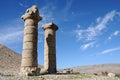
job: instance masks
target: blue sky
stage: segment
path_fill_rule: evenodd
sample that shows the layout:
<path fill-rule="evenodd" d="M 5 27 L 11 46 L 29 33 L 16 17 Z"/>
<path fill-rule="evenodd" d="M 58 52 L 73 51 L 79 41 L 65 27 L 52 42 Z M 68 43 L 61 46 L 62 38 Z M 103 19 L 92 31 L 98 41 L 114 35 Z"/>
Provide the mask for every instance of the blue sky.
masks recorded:
<path fill-rule="evenodd" d="M 58 25 L 59 29 L 56 34 L 56 38 L 57 56 L 57 67 L 59 68 L 63 68 L 77 66 L 90 65 L 95 64 L 116 63 L 120 63 L 120 33 L 120 0 L 2 0 L 4 1 L 0 1 L 0 8 L 1 12 L 0 19 L 0 43 L 5 45 L 15 51 L 21 54 L 22 53 L 23 35 L 24 23 L 21 17 L 25 12 L 27 8 L 28 8 L 35 4 L 39 7 L 40 14 L 43 18 L 43 20 L 39 22 L 39 30 L 38 51 L 38 58 L 39 64 L 44 64 L 44 60 L 43 62 L 44 56 L 44 47 L 43 49 L 44 43 L 44 32 L 41 27 L 42 25 L 46 23 L 53 22 L 57 25 Z"/>

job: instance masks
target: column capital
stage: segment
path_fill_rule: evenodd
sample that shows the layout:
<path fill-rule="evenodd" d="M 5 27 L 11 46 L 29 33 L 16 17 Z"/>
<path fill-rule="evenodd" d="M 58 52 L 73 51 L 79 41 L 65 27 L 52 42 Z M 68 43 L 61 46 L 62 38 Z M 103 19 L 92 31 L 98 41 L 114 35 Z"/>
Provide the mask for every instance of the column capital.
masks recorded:
<path fill-rule="evenodd" d="M 39 22 L 39 21 L 43 19 L 41 18 L 43 17 L 39 16 L 39 11 L 37 6 L 35 5 L 31 6 L 33 7 L 27 9 L 24 15 L 23 14 L 21 18 L 25 21 L 27 19 L 33 19 Z"/>
<path fill-rule="evenodd" d="M 44 30 L 48 29 L 52 29 L 56 31 L 57 29 L 58 31 L 58 26 L 56 25 L 52 22 L 47 24 L 42 25 L 42 27 Z"/>

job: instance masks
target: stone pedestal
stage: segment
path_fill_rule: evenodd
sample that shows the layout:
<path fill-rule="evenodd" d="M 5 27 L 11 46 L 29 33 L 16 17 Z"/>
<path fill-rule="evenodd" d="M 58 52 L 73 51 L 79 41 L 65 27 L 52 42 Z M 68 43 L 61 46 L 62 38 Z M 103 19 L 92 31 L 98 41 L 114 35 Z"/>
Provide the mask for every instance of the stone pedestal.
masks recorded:
<path fill-rule="evenodd" d="M 53 23 L 49 23 L 42 26 L 42 27 L 44 30 L 44 70 L 46 70 L 46 72 L 51 74 L 52 73 L 56 73 L 56 30 L 59 28 Z"/>
<path fill-rule="evenodd" d="M 20 74 L 25 75 L 29 75 L 27 76 L 32 75 L 30 76 L 34 75 L 38 75 L 40 71 L 39 67 L 38 69 L 37 54 L 37 49 L 38 33 L 38 22 L 42 19 L 39 15 L 39 12 L 37 6 L 33 5 L 35 6 L 30 7 L 32 8 L 27 9 L 26 13 L 22 16 L 22 20 L 23 19 L 25 23 L 24 26 L 25 26 L 24 30 L 24 34 L 23 47 L 22 58 L 21 67 Z"/>

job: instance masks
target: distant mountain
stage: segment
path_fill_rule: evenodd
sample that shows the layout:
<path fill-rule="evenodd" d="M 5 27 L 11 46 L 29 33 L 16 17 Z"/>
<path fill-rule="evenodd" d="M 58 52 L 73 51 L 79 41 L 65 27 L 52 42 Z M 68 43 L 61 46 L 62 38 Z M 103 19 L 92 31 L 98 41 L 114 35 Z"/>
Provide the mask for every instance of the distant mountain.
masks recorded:
<path fill-rule="evenodd" d="M 6 72 L 10 72 L 15 73 L 13 72 L 17 73 L 16 72 L 18 73 L 20 69 L 21 59 L 21 55 L 17 53 L 3 45 L 0 44 L 0 71 L 1 73 Z"/>
<path fill-rule="evenodd" d="M 74 70 L 72 71 L 74 72 L 87 73 L 93 73 L 91 74 L 95 73 L 106 72 L 119 73 L 120 73 L 120 63 L 118 64 L 106 64 L 94 65 L 84 66 L 80 66 L 69 68 Z"/>

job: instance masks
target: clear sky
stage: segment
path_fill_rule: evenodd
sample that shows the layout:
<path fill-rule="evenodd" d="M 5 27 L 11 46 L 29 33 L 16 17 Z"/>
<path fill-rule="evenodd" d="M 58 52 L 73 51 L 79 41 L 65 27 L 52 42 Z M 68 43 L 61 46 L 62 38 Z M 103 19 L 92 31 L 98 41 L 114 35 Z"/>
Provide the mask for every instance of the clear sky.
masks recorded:
<path fill-rule="evenodd" d="M 25 13 L 26 9 L 30 7 L 35 4 L 39 7 L 40 14 L 43 18 L 43 20 L 39 22 L 39 32 L 38 53 L 38 58 L 39 64 L 44 64 L 44 60 L 43 62 L 44 56 L 44 47 L 43 49 L 44 43 L 44 32 L 41 26 L 46 23 L 53 22 L 57 25 L 58 25 L 59 29 L 56 34 L 57 59 L 57 67 L 60 68 L 64 68 L 76 66 L 90 65 L 95 64 L 116 63 L 120 63 L 120 0 L 1 0 L 0 3 L 0 43 L 5 45 L 20 54 L 22 53 L 23 36 L 24 22 L 21 18 L 21 16 Z"/>

